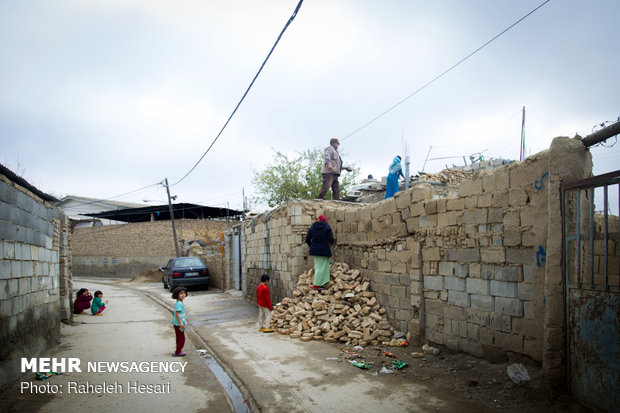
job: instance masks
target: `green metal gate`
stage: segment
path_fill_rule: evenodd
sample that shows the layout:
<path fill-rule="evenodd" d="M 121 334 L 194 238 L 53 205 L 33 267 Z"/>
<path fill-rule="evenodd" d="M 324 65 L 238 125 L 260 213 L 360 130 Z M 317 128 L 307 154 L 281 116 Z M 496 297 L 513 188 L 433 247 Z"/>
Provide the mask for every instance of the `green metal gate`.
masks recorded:
<path fill-rule="evenodd" d="M 606 174 L 562 185 L 563 251 L 565 284 L 567 349 L 567 374 L 569 391 L 574 398 L 605 411 L 620 412 L 620 224 L 617 211 L 620 207 L 620 171 Z M 602 198 L 602 211 L 597 212 L 595 199 Z"/>

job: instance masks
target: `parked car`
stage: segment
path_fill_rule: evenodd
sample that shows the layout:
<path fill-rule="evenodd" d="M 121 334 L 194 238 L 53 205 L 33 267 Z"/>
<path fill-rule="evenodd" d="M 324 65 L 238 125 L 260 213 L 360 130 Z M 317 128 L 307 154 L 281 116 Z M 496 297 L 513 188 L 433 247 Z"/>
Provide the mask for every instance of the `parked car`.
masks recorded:
<path fill-rule="evenodd" d="M 199 258 L 195 257 L 179 257 L 169 260 L 166 266 L 160 267 L 162 274 L 162 282 L 165 288 L 169 288 L 171 291 L 180 286 L 203 286 L 208 289 L 210 279 L 209 270 Z"/>

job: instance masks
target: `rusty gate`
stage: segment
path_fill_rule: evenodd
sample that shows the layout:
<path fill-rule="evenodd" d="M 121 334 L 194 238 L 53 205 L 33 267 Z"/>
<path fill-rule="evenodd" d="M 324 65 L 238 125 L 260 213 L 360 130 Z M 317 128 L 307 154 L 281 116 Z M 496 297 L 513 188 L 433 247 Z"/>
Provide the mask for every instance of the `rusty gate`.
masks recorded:
<path fill-rule="evenodd" d="M 605 411 L 620 412 L 620 224 L 617 211 L 620 207 L 620 170 L 614 172 L 562 185 L 563 251 L 563 264 L 565 285 L 567 369 L 568 388 L 573 398 Z"/>

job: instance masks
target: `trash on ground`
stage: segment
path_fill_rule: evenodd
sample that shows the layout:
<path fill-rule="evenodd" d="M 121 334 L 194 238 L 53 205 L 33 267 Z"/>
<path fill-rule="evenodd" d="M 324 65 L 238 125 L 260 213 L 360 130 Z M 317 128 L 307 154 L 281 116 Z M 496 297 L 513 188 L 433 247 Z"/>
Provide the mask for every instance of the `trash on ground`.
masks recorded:
<path fill-rule="evenodd" d="M 425 355 L 423 353 L 417 352 L 412 352 L 411 355 L 411 357 L 416 358 L 423 358 Z"/>
<path fill-rule="evenodd" d="M 384 365 L 380 371 L 380 373 L 385 374 L 389 374 L 393 373 L 393 370 L 391 370 L 387 368 Z"/>
<path fill-rule="evenodd" d="M 328 357 L 324 360 L 332 361 L 336 361 L 339 359 L 336 357 Z"/>
<path fill-rule="evenodd" d="M 439 349 L 428 345 L 429 344 L 424 344 L 422 347 L 422 351 L 427 354 L 438 355 L 440 351 Z"/>
<path fill-rule="evenodd" d="M 384 353 L 386 357 L 395 358 L 396 358 L 396 355 L 392 353 L 386 351 L 385 353 Z"/>
<path fill-rule="evenodd" d="M 403 340 L 406 336 L 405 333 L 401 332 L 395 332 L 393 338 L 395 339 L 399 339 L 403 338 Z"/>
<path fill-rule="evenodd" d="M 393 339 L 388 342 L 385 342 L 382 344 L 395 347 L 406 347 L 408 346 L 408 342 L 404 339 Z"/>
<path fill-rule="evenodd" d="M 353 365 L 359 368 L 364 369 L 369 369 L 373 366 L 363 361 L 360 362 L 354 362 Z"/>
<path fill-rule="evenodd" d="M 393 366 L 400 370 L 403 368 L 408 366 L 409 364 L 400 360 L 396 360 L 393 362 Z"/>
<path fill-rule="evenodd" d="M 359 346 L 354 346 L 353 349 L 356 350 L 363 350 L 363 347 Z"/>
<path fill-rule="evenodd" d="M 511 380 L 517 384 L 521 385 L 526 383 L 530 381 L 531 379 L 525 367 L 522 363 L 515 363 L 507 367 L 507 373 Z"/>

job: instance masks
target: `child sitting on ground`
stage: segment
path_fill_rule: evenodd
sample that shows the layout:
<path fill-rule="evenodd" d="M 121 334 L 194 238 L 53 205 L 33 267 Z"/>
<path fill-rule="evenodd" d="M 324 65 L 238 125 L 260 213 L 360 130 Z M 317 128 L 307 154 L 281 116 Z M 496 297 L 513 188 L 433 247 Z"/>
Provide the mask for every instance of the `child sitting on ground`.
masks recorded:
<path fill-rule="evenodd" d="M 102 291 L 99 290 L 94 293 L 94 298 L 91 305 L 91 311 L 92 315 L 97 316 L 101 316 L 106 307 L 107 301 L 104 303 L 102 299 L 103 295 Z"/>

